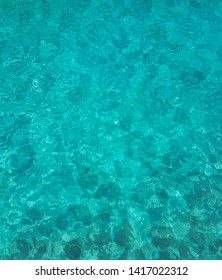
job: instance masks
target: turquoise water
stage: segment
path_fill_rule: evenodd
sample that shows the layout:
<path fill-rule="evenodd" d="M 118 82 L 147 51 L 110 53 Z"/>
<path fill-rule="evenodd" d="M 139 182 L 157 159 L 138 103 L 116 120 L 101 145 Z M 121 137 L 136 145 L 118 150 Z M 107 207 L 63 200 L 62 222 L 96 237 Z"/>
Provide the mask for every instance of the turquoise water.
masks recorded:
<path fill-rule="evenodd" d="M 0 0 L 0 191 L 0 259 L 222 259 L 222 2 L 218 0 L 77 0 Z"/>

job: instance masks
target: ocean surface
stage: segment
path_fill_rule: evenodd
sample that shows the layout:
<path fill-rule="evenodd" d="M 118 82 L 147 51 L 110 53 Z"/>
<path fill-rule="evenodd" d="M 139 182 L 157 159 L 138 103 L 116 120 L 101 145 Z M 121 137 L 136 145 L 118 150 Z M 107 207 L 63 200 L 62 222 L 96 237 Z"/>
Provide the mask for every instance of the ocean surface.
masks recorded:
<path fill-rule="evenodd" d="M 51 260 L 82 259 L 116 259 L 170 259 L 174 260 L 201 259 L 222 259 L 222 1 L 215 0 L 0 0 L 0 213 L 0 259 L 47 259 Z"/>

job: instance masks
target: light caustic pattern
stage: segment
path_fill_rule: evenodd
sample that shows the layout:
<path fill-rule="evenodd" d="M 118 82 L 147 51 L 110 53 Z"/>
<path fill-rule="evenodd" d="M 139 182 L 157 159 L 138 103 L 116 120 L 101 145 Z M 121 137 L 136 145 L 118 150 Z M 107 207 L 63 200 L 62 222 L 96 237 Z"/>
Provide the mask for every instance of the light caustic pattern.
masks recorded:
<path fill-rule="evenodd" d="M 0 238 L 0 259 L 222 259 L 222 126 L 221 66 L 222 62 L 222 1 L 180 0 L 165 0 L 161 1 L 143 0 L 134 1 L 100 0 L 29 1 L 19 0 L 6 1 L 0 0 L 0 46 L 1 50 L 0 87 L 0 190 L 1 197 L 0 212 L 1 233 Z"/>

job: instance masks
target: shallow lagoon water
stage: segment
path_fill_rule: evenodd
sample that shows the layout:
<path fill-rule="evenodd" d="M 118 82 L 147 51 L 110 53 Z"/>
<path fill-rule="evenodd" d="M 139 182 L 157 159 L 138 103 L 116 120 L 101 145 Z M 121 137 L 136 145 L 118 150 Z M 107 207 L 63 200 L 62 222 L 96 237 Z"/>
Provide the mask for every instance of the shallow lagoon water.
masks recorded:
<path fill-rule="evenodd" d="M 0 0 L 0 48 L 1 52 L 0 81 L 0 191 L 1 198 L 0 210 L 0 259 L 210 259 L 222 259 L 222 56 L 222 1 L 180 0 L 164 0 L 160 1 L 144 0 L 86 0 L 8 1 Z"/>

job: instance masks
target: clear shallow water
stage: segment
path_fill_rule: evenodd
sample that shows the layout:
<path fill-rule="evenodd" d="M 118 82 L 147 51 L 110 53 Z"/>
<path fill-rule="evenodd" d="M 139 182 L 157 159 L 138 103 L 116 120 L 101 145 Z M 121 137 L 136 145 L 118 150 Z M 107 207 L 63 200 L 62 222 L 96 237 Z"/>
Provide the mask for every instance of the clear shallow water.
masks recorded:
<path fill-rule="evenodd" d="M 222 254 L 222 99 L 222 2 L 215 0 L 116 1 L 88 0 L 40 1 L 0 1 L 0 48 L 1 52 L 0 85 L 0 223 L 0 259 L 222 259 Z"/>

